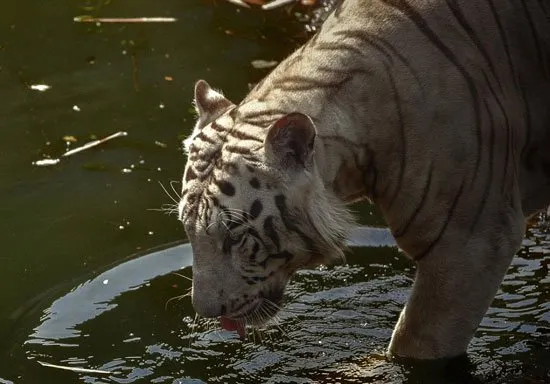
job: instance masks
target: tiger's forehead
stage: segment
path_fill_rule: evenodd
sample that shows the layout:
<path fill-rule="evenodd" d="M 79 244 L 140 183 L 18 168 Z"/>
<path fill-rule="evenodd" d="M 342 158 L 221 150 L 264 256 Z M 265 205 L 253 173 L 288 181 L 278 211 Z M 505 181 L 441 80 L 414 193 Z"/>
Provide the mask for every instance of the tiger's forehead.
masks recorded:
<path fill-rule="evenodd" d="M 180 220 L 208 220 L 210 207 L 226 208 L 247 209 L 251 202 L 260 198 L 264 198 L 274 190 L 274 183 L 267 178 L 264 172 L 253 165 L 247 163 L 241 159 L 241 161 L 224 162 L 210 170 L 208 177 L 189 180 L 185 183 L 180 204 Z"/>

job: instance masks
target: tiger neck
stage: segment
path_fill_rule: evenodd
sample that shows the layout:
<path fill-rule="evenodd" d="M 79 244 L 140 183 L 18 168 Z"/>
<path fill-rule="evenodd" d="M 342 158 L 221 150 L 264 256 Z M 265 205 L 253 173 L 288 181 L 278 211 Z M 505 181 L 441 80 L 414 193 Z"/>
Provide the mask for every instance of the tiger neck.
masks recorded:
<path fill-rule="evenodd" d="M 266 130 L 273 121 L 287 113 L 300 112 L 309 115 L 315 124 L 317 132 L 315 151 L 315 163 L 326 188 L 345 202 L 352 202 L 366 198 L 376 201 L 391 187 L 385 175 L 377 173 L 377 163 L 391 169 L 395 166 L 396 157 L 392 155 L 400 144 L 396 144 L 400 123 L 395 107 L 395 96 L 392 90 L 394 85 L 388 75 L 386 67 L 380 63 L 379 54 L 369 54 L 369 46 L 361 46 L 363 54 L 358 55 L 357 50 L 343 49 L 333 50 L 328 61 L 326 51 L 318 48 L 324 44 L 332 44 L 334 39 L 330 31 L 336 31 L 347 28 L 330 16 L 319 34 L 304 46 L 291 55 L 249 93 L 239 108 L 244 107 L 244 115 L 255 116 L 262 115 L 265 119 L 259 122 Z M 375 163 L 374 148 L 377 154 Z"/>
<path fill-rule="evenodd" d="M 373 192 L 376 176 L 373 159 L 373 155 L 367 144 L 362 144 L 343 137 L 326 135 L 319 133 L 317 139 L 315 158 L 315 162 L 319 173 L 324 182 L 326 188 L 330 190 L 344 202 L 350 203 L 362 200 L 366 198 L 373 199 L 374 195 Z"/>

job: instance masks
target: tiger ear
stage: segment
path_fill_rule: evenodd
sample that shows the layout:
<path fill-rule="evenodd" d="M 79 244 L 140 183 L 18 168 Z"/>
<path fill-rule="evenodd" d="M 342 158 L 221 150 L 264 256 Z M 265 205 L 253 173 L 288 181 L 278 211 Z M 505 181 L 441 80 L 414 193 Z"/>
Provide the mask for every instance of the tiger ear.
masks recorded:
<path fill-rule="evenodd" d="M 226 109 L 233 104 L 232 102 L 227 99 L 220 93 L 211 88 L 207 82 L 203 80 L 198 80 L 195 85 L 194 93 L 195 97 L 195 107 L 201 121 L 205 122 L 213 120 L 218 116 Z"/>
<path fill-rule="evenodd" d="M 282 117 L 270 128 L 264 142 L 267 158 L 285 168 L 305 168 L 309 166 L 311 162 L 313 154 L 316 132 L 315 127 L 311 119 L 307 115 L 297 112 L 293 112 Z"/>

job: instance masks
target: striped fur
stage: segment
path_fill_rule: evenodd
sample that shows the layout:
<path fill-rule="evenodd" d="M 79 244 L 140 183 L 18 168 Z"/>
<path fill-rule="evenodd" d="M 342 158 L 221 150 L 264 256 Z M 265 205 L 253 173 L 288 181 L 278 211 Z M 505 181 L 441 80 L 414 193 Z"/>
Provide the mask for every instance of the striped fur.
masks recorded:
<path fill-rule="evenodd" d="M 187 144 L 188 154 L 180 212 L 195 253 L 193 299 L 196 310 L 204 316 L 226 316 L 260 323 L 273 315 L 289 278 L 297 269 L 341 259 L 343 240 L 354 223 L 344 205 L 367 197 L 379 206 L 400 247 L 417 263 L 417 275 L 409 301 L 396 325 L 389 350 L 393 354 L 418 358 L 439 358 L 463 354 L 523 238 L 525 219 L 550 204 L 550 28 L 549 21 L 550 1 L 490 0 L 347 0 L 339 4 L 316 35 L 271 72 L 236 106 L 202 81 L 197 82 L 195 97 L 199 118 Z"/>

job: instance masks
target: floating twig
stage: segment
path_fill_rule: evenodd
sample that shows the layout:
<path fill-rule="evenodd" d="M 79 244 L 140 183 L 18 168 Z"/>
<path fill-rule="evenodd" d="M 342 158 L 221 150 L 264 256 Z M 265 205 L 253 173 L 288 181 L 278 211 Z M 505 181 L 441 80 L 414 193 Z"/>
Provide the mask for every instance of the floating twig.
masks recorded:
<path fill-rule="evenodd" d="M 60 162 L 61 158 L 67 157 L 96 146 L 118 137 L 127 136 L 128 132 L 120 131 L 104 138 L 92 141 L 85 144 L 81 146 L 68 151 L 63 154 L 60 158 L 54 159 L 46 159 L 38 160 L 32 164 L 39 166 L 43 166 L 54 165 Z"/>
<path fill-rule="evenodd" d="M 51 86 L 44 84 L 34 84 L 29 86 L 30 89 L 35 90 L 42 92 L 43 92 L 51 88 Z"/>
<path fill-rule="evenodd" d="M 250 8 L 250 5 L 241 0 L 226 0 L 229 2 L 236 5 L 247 8 Z"/>
<path fill-rule="evenodd" d="M 98 18 L 90 16 L 78 16 L 73 18 L 74 22 L 104 23 L 163 23 L 176 22 L 178 19 L 171 17 L 151 17 L 129 18 Z"/>
<path fill-rule="evenodd" d="M 55 368 L 58 369 L 71 371 L 81 373 L 86 373 L 107 374 L 112 374 L 117 372 L 109 371 L 105 370 L 91 369 L 76 367 L 60 365 L 53 364 L 40 361 L 37 361 L 39 364 L 45 367 Z"/>
<path fill-rule="evenodd" d="M 128 133 L 124 131 L 120 131 L 104 138 L 92 141 L 87 143 L 82 146 L 68 151 L 63 154 L 62 157 L 67 157 L 77 153 L 88 149 L 96 146 L 105 142 L 113 139 L 119 137 L 128 135 Z"/>
<path fill-rule="evenodd" d="M 287 5 L 288 4 L 296 2 L 296 0 L 275 0 L 271 2 L 263 5 L 262 8 L 264 10 L 270 10 Z"/>

